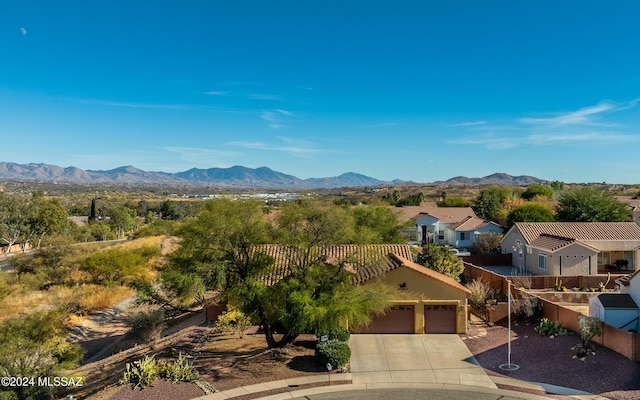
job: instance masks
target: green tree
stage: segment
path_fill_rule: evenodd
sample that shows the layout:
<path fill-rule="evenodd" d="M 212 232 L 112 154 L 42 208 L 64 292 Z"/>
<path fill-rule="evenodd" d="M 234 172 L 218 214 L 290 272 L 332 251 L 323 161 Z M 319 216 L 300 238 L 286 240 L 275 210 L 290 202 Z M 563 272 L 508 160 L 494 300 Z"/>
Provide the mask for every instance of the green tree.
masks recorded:
<path fill-rule="evenodd" d="M 94 281 L 101 284 L 118 284 L 131 283 L 143 277 L 148 262 L 154 257 L 160 255 L 160 249 L 149 246 L 132 249 L 125 249 L 118 247 L 112 247 L 92 254 L 82 261 L 81 269 L 90 273 Z"/>
<path fill-rule="evenodd" d="M 90 214 L 88 219 L 90 223 L 91 222 L 95 221 L 97 217 L 96 208 L 96 198 L 92 199 L 90 209 Z"/>
<path fill-rule="evenodd" d="M 42 241 L 46 235 L 61 233 L 68 225 L 68 214 L 66 209 L 61 205 L 57 199 L 47 199 L 41 195 L 35 194 L 32 199 L 30 207 L 30 213 L 25 236 L 28 239 L 24 242 L 35 240 L 36 246 L 36 250 L 40 248 Z"/>
<path fill-rule="evenodd" d="M 367 323 L 373 313 L 382 311 L 389 303 L 390 288 L 357 286 L 351 283 L 351 276 L 344 268 L 344 262 L 328 267 L 317 255 L 317 246 L 344 242 L 345 238 L 353 237 L 353 220 L 343 207 L 321 207 L 316 203 L 301 201 L 285 204 L 273 224 L 266 223 L 260 202 L 216 200 L 205 203 L 198 218 L 187 221 L 179 232 L 182 241 L 171 262 L 163 271 L 163 275 L 171 273 L 196 277 L 208 289 L 220 289 L 225 300 L 261 323 L 269 348 L 288 345 L 301 333 L 326 331 L 347 320 L 352 327 Z M 275 260 L 262 251 L 260 245 L 277 238 L 283 258 L 278 265 L 285 266 L 284 277 L 274 284 L 268 284 L 266 278 L 274 272 Z M 276 331 L 283 335 L 276 340 Z"/>
<path fill-rule="evenodd" d="M 125 232 L 130 230 L 134 227 L 136 220 L 137 215 L 136 210 L 126 207 L 118 207 L 110 210 L 109 215 L 111 222 L 115 228 L 115 233 L 117 238 L 123 237 Z"/>
<path fill-rule="evenodd" d="M 561 181 L 556 181 L 558 180 L 550 182 L 550 185 L 553 191 L 553 196 L 554 200 L 557 199 L 557 198 L 559 194 L 564 188 L 564 183 Z"/>
<path fill-rule="evenodd" d="M 180 220 L 188 215 L 188 205 L 183 201 L 166 200 L 162 205 L 160 211 L 163 219 L 176 220 Z"/>
<path fill-rule="evenodd" d="M 517 207 L 510 212 L 509 213 L 507 219 L 507 226 L 509 227 L 513 226 L 515 222 L 551 222 L 555 221 L 553 211 L 546 205 L 538 203 L 530 203 Z"/>
<path fill-rule="evenodd" d="M 27 229 L 30 216 L 29 205 L 29 197 L 21 195 L 10 195 L 0 192 L 0 243 L 4 242 L 8 246 L 6 250 L 7 255 L 10 251 L 12 246 L 17 243 L 20 238 L 24 235 Z"/>
<path fill-rule="evenodd" d="M 355 235 L 354 242 L 374 244 L 381 243 L 402 243 L 401 226 L 397 216 L 392 210 L 387 207 L 380 207 L 362 206 L 351 209 L 351 213 L 354 219 L 354 225 Z"/>
<path fill-rule="evenodd" d="M 622 222 L 631 221 L 631 209 L 625 204 L 621 203 L 608 192 L 588 187 L 584 187 L 565 192 L 559 197 L 558 206 L 557 217 L 559 221 L 572 222 Z"/>
<path fill-rule="evenodd" d="M 527 200 L 530 200 L 537 196 L 540 197 L 545 197 L 550 200 L 553 196 L 554 191 L 553 191 L 552 187 L 546 185 L 540 184 L 535 184 L 530 186 L 522 193 L 521 197 Z"/>
<path fill-rule="evenodd" d="M 491 253 L 497 249 L 500 245 L 503 235 L 490 232 L 483 232 L 476 237 L 472 246 L 472 252 L 479 254 L 487 254 Z"/>
<path fill-rule="evenodd" d="M 67 343 L 64 339 L 64 330 L 61 313 L 55 312 L 46 312 L 42 311 L 34 313 L 22 318 L 5 321 L 0 327 L 0 376 L 32 377 L 45 376 L 55 376 L 57 372 L 63 369 L 72 369 L 76 367 L 83 354 L 80 345 Z M 0 387 L 0 398 L 13 398 L 21 399 L 42 398 L 43 393 L 47 399 L 45 388 L 32 385 L 20 387 Z M 3 397 L 3 390 L 9 397 Z M 14 397 L 9 396 L 9 392 L 13 392 Z"/>
<path fill-rule="evenodd" d="M 418 206 L 424 201 L 425 197 L 424 193 L 420 192 L 414 194 L 412 194 L 398 200 L 396 203 L 397 206 Z"/>
<path fill-rule="evenodd" d="M 453 253 L 449 247 L 435 244 L 430 244 L 423 248 L 422 252 L 418 254 L 417 262 L 422 265 L 452 278 L 460 282 L 460 276 L 464 270 L 464 265 L 461 259 Z"/>
<path fill-rule="evenodd" d="M 475 213 L 481 218 L 488 220 L 496 220 L 499 211 L 503 203 L 511 196 L 511 192 L 508 188 L 495 185 L 493 185 L 482 190 L 476 199 L 472 207 Z"/>
<path fill-rule="evenodd" d="M 470 201 L 461 196 L 446 196 L 448 197 L 443 197 L 442 201 L 438 202 L 438 206 L 441 207 L 468 207 L 472 204 L 471 203 Z"/>

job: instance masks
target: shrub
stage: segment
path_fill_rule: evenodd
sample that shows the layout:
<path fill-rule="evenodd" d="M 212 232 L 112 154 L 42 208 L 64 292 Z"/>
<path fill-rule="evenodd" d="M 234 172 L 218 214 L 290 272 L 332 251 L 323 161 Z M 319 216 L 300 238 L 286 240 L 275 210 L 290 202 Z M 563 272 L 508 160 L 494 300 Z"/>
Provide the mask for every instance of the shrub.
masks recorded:
<path fill-rule="evenodd" d="M 316 346 L 315 355 L 320 363 L 323 365 L 330 364 L 334 370 L 335 369 L 348 363 L 351 356 L 351 349 L 347 343 L 336 339 L 321 342 Z"/>
<path fill-rule="evenodd" d="M 522 298 L 519 300 L 513 301 L 514 312 L 516 319 L 523 321 L 528 321 L 530 322 L 537 319 L 542 312 L 542 305 L 536 297 L 530 295 L 525 292 L 521 291 L 520 294 Z"/>
<path fill-rule="evenodd" d="M 591 340 L 596 336 L 600 336 L 602 333 L 601 321 L 598 317 L 592 316 L 580 316 L 578 325 L 579 331 L 582 341 L 582 350 L 586 352 L 592 348 Z"/>
<path fill-rule="evenodd" d="M 216 333 L 227 333 L 229 332 L 237 335 L 242 338 L 244 332 L 250 325 L 250 318 L 241 311 L 233 308 L 218 317 L 214 329 Z"/>
<path fill-rule="evenodd" d="M 562 335 L 567 335 L 568 331 L 557 321 L 550 320 L 546 318 L 542 318 L 538 326 L 533 329 L 543 336 L 548 336 L 555 335 L 553 336 Z"/>
<path fill-rule="evenodd" d="M 140 312 L 127 318 L 126 323 L 129 328 L 127 334 L 134 339 L 138 339 L 145 343 L 149 343 L 159 338 L 162 332 L 166 326 L 164 318 L 164 313 L 161 309 L 156 311 Z"/>
<path fill-rule="evenodd" d="M 343 342 L 348 342 L 350 338 L 350 333 L 345 327 L 337 326 L 330 330 L 323 332 L 318 335 L 319 337 L 323 336 L 327 336 L 329 340 L 337 340 Z"/>
<path fill-rule="evenodd" d="M 483 307 L 486 299 L 488 298 L 491 289 L 488 284 L 478 279 L 474 279 L 472 282 L 466 285 L 471 292 L 468 298 L 470 304 L 478 309 Z"/>
<path fill-rule="evenodd" d="M 166 379 L 174 383 L 195 381 L 199 378 L 199 374 L 193 365 L 189 362 L 184 354 L 181 352 L 175 362 L 171 363 L 156 360 L 153 356 L 145 356 L 145 358 L 126 364 L 125 372 L 119 382 L 121 384 L 131 384 L 133 388 L 146 386 L 158 378 Z"/>
<path fill-rule="evenodd" d="M 121 384 L 132 384 L 132 389 L 138 387 L 143 387 L 149 384 L 154 380 L 159 377 L 163 366 L 152 356 L 147 356 L 143 359 L 137 360 L 132 363 L 127 363 L 123 378 L 118 382 Z"/>
<path fill-rule="evenodd" d="M 183 382 L 189 382 L 197 380 L 199 378 L 199 374 L 193 365 L 189 362 L 184 354 L 180 352 L 176 361 L 172 363 L 168 363 L 164 372 L 164 377 L 168 380 L 174 383 Z"/>

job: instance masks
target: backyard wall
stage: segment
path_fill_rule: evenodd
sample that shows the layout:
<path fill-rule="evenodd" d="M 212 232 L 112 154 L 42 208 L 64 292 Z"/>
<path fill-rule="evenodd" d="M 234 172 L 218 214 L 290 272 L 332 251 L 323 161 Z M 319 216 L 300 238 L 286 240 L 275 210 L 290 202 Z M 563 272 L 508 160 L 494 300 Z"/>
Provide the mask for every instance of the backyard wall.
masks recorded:
<path fill-rule="evenodd" d="M 512 265 L 512 257 L 510 253 L 508 254 L 490 254 L 474 255 L 466 256 L 462 257 L 463 261 L 478 266 L 489 266 Z"/>
<path fill-rule="evenodd" d="M 615 285 L 615 280 L 617 277 L 624 276 L 624 274 L 611 274 L 610 279 L 606 275 L 584 276 L 528 276 L 525 278 L 530 284 L 532 289 L 541 289 L 554 288 L 557 283 L 569 289 L 574 288 L 600 288 L 600 283 L 606 284 L 606 288 L 613 289 Z M 496 282 L 505 280 L 503 276 L 492 272 L 470 262 L 464 261 L 465 268 L 464 273 L 465 277 L 471 281 L 475 279 L 479 279 L 497 289 L 506 288 L 506 280 L 504 285 Z M 514 282 L 521 278 L 516 277 L 509 278 Z"/>
<path fill-rule="evenodd" d="M 640 361 L 640 334 L 621 330 L 603 323 L 603 334 L 594 338 L 593 341 L 601 345 L 617 352 L 634 361 Z M 539 298 L 543 305 L 543 316 L 547 318 L 558 322 L 564 327 L 575 332 L 579 332 L 578 323 L 578 318 L 581 313 L 563 307 L 547 300 Z"/>
<path fill-rule="evenodd" d="M 578 318 L 582 313 L 563 307 L 548 299 L 556 298 L 560 302 L 574 303 L 581 299 L 585 299 L 588 305 L 588 297 L 599 294 L 591 292 L 569 292 L 547 293 L 539 297 L 537 293 L 527 292 L 537 296 L 543 307 L 542 312 L 544 317 L 558 322 L 564 327 L 575 332 L 579 332 Z M 593 338 L 594 342 L 617 352 L 634 361 L 640 361 L 640 334 L 621 330 L 603 323 L 603 335 Z M 464 275 L 470 280 L 479 279 L 504 293 L 508 290 L 507 278 L 467 262 L 466 261 Z M 584 276 L 570 277 L 562 276 L 562 285 L 568 288 L 575 287 L 598 287 L 598 283 L 607 281 L 607 276 Z M 532 276 L 531 283 L 532 288 L 537 289 L 554 288 L 556 279 L 552 276 Z M 506 303 L 499 303 L 491 308 L 488 317 L 489 323 L 494 323 L 507 316 Z M 606 287 L 613 288 L 616 276 L 612 275 Z M 516 288 L 512 287 L 513 298 L 519 298 L 520 291 Z"/>

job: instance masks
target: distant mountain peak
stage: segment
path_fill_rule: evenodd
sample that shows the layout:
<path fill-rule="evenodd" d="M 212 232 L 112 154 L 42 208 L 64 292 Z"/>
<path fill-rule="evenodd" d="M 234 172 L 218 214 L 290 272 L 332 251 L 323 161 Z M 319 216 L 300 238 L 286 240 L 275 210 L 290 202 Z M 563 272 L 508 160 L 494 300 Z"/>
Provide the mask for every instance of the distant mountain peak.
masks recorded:
<path fill-rule="evenodd" d="M 227 168 L 212 168 L 206 169 L 192 168 L 186 171 L 174 173 L 144 171 L 132 166 L 124 166 L 105 171 L 99 170 L 85 170 L 75 167 L 63 167 L 40 163 L 19 164 L 8 162 L 0 162 L 0 179 L 55 181 L 75 183 L 147 184 L 154 184 L 208 186 L 217 186 L 223 188 L 246 188 L 284 190 L 331 189 L 343 187 L 367 187 L 392 184 L 397 185 L 408 185 L 417 183 L 397 180 L 391 182 L 379 180 L 356 172 L 347 172 L 335 177 L 301 179 L 294 176 L 275 171 L 265 166 L 254 169 L 238 165 Z M 434 185 L 482 185 L 491 184 L 525 186 L 546 181 L 530 176 L 514 176 L 504 173 L 495 173 L 482 178 L 469 178 L 462 176 L 455 177 L 445 181 L 433 182 Z"/>

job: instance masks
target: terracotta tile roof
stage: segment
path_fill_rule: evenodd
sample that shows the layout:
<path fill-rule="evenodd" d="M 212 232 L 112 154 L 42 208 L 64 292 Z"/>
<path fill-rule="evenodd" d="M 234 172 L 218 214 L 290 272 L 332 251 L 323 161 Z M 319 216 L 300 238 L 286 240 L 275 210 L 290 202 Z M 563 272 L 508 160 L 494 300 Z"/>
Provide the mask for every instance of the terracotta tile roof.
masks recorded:
<path fill-rule="evenodd" d="M 426 212 L 418 214 L 414 219 L 418 220 L 426 215 L 432 216 L 442 223 L 456 223 L 461 221 L 469 217 L 476 217 L 475 212 L 469 207 L 436 207 Z"/>
<path fill-rule="evenodd" d="M 535 239 L 530 243 L 533 246 L 554 251 L 571 244 L 577 241 L 574 239 L 551 235 L 545 234 L 544 233 Z"/>
<path fill-rule="evenodd" d="M 517 222 L 514 227 L 522 234 L 526 242 L 530 244 L 542 234 L 544 234 L 582 241 L 640 241 L 640 226 L 633 222 Z"/>
<path fill-rule="evenodd" d="M 273 244 L 255 246 L 255 251 L 259 251 L 273 258 L 274 262 L 270 269 L 265 275 L 264 279 L 266 284 L 275 284 L 291 272 L 291 268 L 297 265 L 302 265 L 303 260 L 319 260 L 328 265 L 338 265 L 343 261 L 346 269 L 353 273 L 365 268 L 373 268 L 386 263 L 388 254 L 392 253 L 397 254 L 408 259 L 412 259 L 411 247 L 406 244 L 385 244 L 359 245 L 353 244 L 345 245 L 320 246 L 311 249 L 309 254 L 302 254 L 298 248 L 289 246 Z"/>
<path fill-rule="evenodd" d="M 399 221 L 402 223 L 406 222 L 414 218 L 418 215 L 422 213 L 427 213 L 431 210 L 438 207 L 435 202 L 424 202 L 419 206 L 406 206 L 402 207 L 390 206 L 391 212 L 397 213 Z"/>
<path fill-rule="evenodd" d="M 470 231 L 477 230 L 488 225 L 493 224 L 499 226 L 493 222 L 485 220 L 475 216 L 468 216 L 461 221 L 455 224 L 449 226 L 448 229 L 456 231 Z"/>
<path fill-rule="evenodd" d="M 390 271 L 401 267 L 405 267 L 436 280 L 442 283 L 469 294 L 471 293 L 466 287 L 458 282 L 454 279 L 407 259 L 396 254 L 389 254 L 387 257 L 387 262 L 374 267 L 365 268 L 357 272 L 355 278 L 355 283 L 361 283 Z"/>

